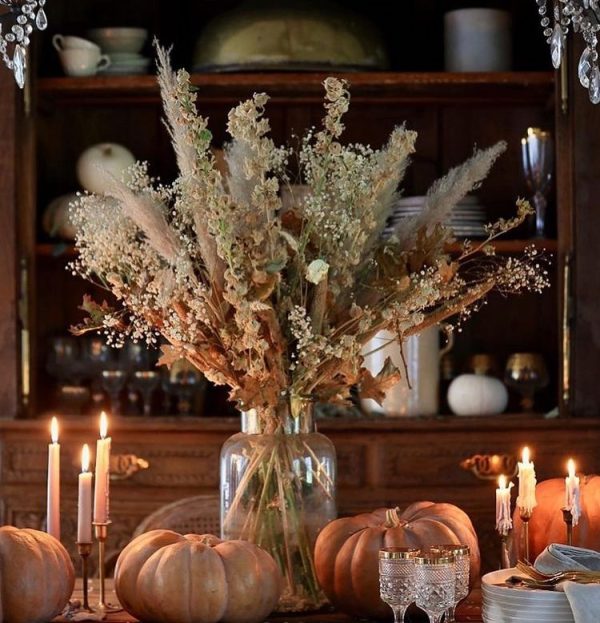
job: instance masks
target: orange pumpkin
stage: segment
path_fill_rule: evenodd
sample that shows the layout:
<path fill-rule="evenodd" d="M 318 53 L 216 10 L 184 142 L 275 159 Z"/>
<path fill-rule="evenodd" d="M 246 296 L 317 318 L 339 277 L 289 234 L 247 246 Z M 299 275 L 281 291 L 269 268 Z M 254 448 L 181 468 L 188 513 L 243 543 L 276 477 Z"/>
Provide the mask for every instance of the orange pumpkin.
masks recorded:
<path fill-rule="evenodd" d="M 120 602 L 124 609 L 138 619 L 156 623 L 259 623 L 276 607 L 282 588 L 282 579 L 278 566 L 267 552 L 246 541 L 223 541 L 211 535 L 183 535 L 167 530 L 154 530 L 141 535 L 128 544 L 119 556 L 115 570 L 115 589 Z"/>
<path fill-rule="evenodd" d="M 541 482 L 536 487 L 536 499 L 537 503 L 529 523 L 530 557 L 532 561 L 551 543 L 566 543 L 566 528 L 561 510 L 565 502 L 565 478 L 556 478 Z M 578 525 L 574 529 L 574 545 L 594 550 L 600 551 L 600 532 L 598 528 L 598 519 L 600 515 L 600 476 L 580 476 L 580 494 L 581 514 Z M 523 556 L 522 529 L 522 523 L 517 509 L 515 509 L 513 520 L 514 529 L 511 552 L 513 561 Z"/>
<path fill-rule="evenodd" d="M 0 621 L 4 623 L 40 623 L 49 621 L 62 612 L 72 595 L 75 578 L 73 565 L 67 552 L 58 540 L 46 533 L 31 529 L 20 529 L 10 526 L 0 527 L 0 578 L 1 582 Z"/>
<path fill-rule="evenodd" d="M 318 580 L 329 599 L 340 610 L 359 616 L 381 618 L 390 617 L 390 608 L 379 597 L 378 553 L 380 548 L 392 546 L 425 548 L 437 544 L 464 544 L 471 548 L 471 577 L 473 581 L 479 576 L 480 560 L 477 537 L 469 517 L 459 508 L 450 504 L 437 504 L 429 502 L 418 502 L 410 506 L 401 514 L 398 509 L 378 509 L 373 512 L 336 520 L 327 525 L 320 533 L 315 546 L 315 562 Z"/>

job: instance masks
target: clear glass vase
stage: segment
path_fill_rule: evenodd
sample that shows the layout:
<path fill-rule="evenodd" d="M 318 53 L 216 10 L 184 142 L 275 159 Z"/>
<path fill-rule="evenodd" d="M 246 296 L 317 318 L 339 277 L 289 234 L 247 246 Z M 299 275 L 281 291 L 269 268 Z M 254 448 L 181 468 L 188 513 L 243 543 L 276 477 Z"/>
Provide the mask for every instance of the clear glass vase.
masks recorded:
<path fill-rule="evenodd" d="M 284 577 L 284 589 L 278 611 L 294 612 L 318 609 L 327 602 L 318 584 L 314 566 L 313 549 L 318 534 L 325 525 L 336 517 L 335 490 L 336 459 L 334 446 L 328 438 L 314 431 L 311 402 L 306 400 L 292 400 L 288 398 L 270 412 L 262 413 L 253 410 L 242 413 L 242 431 L 227 440 L 221 451 L 221 531 L 223 539 L 242 539 L 250 541 L 269 551 L 280 567 Z"/>

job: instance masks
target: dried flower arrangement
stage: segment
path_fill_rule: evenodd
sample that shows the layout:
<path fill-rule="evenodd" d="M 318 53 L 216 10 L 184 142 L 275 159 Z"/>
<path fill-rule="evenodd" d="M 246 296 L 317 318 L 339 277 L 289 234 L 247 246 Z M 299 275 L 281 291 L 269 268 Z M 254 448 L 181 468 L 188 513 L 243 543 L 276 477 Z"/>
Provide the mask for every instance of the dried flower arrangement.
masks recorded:
<path fill-rule="evenodd" d="M 548 285 L 547 274 L 535 248 L 528 249 L 522 258 L 497 258 L 489 241 L 522 223 L 531 210 L 526 202 L 518 200 L 516 217 L 489 225 L 487 239 L 479 243 L 464 242 L 459 257 L 450 257 L 444 250 L 453 233 L 443 224 L 455 204 L 480 184 L 506 146 L 502 143 L 478 152 L 431 187 L 421 216 L 402 220 L 390 238 L 381 237 L 415 145 L 416 133 L 397 126 L 382 149 L 340 142 L 350 98 L 345 80 L 326 79 L 324 128 L 306 134 L 296 155 L 307 192 L 294 197 L 287 164 L 293 152 L 272 142 L 265 113 L 267 94 L 258 94 L 229 111 L 228 130 L 232 140 L 224 150 L 229 173 L 220 174 L 210 148 L 211 136 L 205 119 L 196 111 L 196 98 L 187 71 L 173 72 L 166 50 L 158 48 L 160 93 L 180 172 L 174 183 L 166 187 L 150 177 L 146 163 L 129 170 L 127 183 L 108 177 L 109 192 L 104 196 L 82 195 L 73 211 L 79 255 L 71 270 L 111 291 L 122 304 L 121 310 L 86 299 L 83 306 L 90 316 L 75 332 L 102 330 L 114 344 L 124 336 L 154 344 L 164 337 L 162 364 L 186 357 L 214 383 L 230 386 L 230 397 L 245 409 L 256 409 L 264 433 L 282 431 L 285 416 L 302 417 L 297 402 L 309 398 L 328 403 L 348 401 L 351 386 L 359 385 L 362 396 L 379 400 L 400 374 L 389 361 L 375 378 L 363 366 L 362 347 L 381 329 L 391 329 L 400 340 L 452 317 L 465 318 L 494 289 L 503 293 L 538 292 Z M 248 455 L 248 466 L 223 522 L 224 535 L 242 517 L 237 536 L 264 546 L 275 556 L 287 578 L 285 594 L 291 610 L 322 604 L 312 558 L 315 533 L 303 526 L 309 496 L 325 505 L 333 499 L 331 480 L 316 455 L 307 478 L 296 473 L 297 457 L 312 451 L 303 437 L 294 440 L 254 442 Z M 289 409 L 281 409 L 282 395 L 289 403 Z M 281 189 L 286 189 L 291 200 L 283 201 Z"/>
<path fill-rule="evenodd" d="M 362 346 L 380 329 L 392 329 L 401 339 L 454 316 L 464 316 L 494 288 L 504 293 L 542 290 L 547 284 L 546 273 L 532 248 L 521 258 L 495 259 L 490 240 L 521 223 L 530 212 L 527 202 L 518 201 L 516 218 L 489 225 L 489 239 L 476 245 L 465 241 L 461 255 L 451 259 L 443 249 L 453 234 L 443 223 L 453 206 L 484 179 L 505 146 L 502 142 L 476 154 L 431 187 L 422 216 L 402 220 L 391 239 L 380 237 L 415 146 L 416 133 L 398 126 L 382 149 L 340 143 L 350 99 L 345 81 L 333 78 L 325 80 L 325 127 L 304 137 L 298 156 L 303 179 L 311 191 L 284 208 L 279 190 L 290 182 L 286 167 L 291 150 L 274 145 L 264 113 L 268 95 L 256 94 L 230 111 L 228 129 L 232 139 L 225 151 L 229 174 L 223 178 L 215 166 L 206 119 L 198 115 L 187 71 L 173 72 L 166 51 L 159 49 L 159 81 L 166 118 L 181 174 L 170 187 L 154 183 L 145 164 L 135 165 L 126 184 L 111 178 L 109 196 L 82 195 L 73 216 L 79 231 L 73 271 L 111 290 L 124 307 L 119 311 L 87 300 L 84 306 L 90 315 L 79 331 L 103 328 L 113 341 L 124 335 L 154 343 L 160 333 L 167 341 L 162 360 L 166 364 L 184 356 L 213 382 L 230 386 L 232 401 L 263 410 L 275 407 L 282 392 L 314 397 L 323 402 L 347 401 L 350 387 L 357 384 L 364 395 L 378 399 L 400 372 L 388 365 L 376 379 L 362 367 Z"/>

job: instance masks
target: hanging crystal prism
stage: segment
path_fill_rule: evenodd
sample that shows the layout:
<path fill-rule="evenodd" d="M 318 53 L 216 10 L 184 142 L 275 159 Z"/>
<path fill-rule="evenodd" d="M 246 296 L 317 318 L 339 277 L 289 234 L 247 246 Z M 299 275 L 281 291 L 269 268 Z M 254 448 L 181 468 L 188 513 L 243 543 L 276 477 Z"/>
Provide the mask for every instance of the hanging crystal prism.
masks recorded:
<path fill-rule="evenodd" d="M 589 93 L 590 101 L 594 104 L 600 103 L 600 69 L 597 67 L 595 67 L 592 72 L 589 88 Z"/>
<path fill-rule="evenodd" d="M 16 44 L 15 48 L 12 65 L 13 65 L 13 71 L 15 79 L 19 87 L 23 88 L 25 84 L 26 70 L 26 54 L 24 48 L 20 44 Z"/>
<path fill-rule="evenodd" d="M 590 84 L 590 76 L 592 68 L 591 58 L 592 52 L 589 47 L 586 47 L 583 52 L 580 59 L 578 66 L 578 75 L 581 85 L 585 88 L 589 88 Z"/>
<path fill-rule="evenodd" d="M 562 60 L 564 48 L 564 34 L 560 24 L 556 23 L 550 40 L 552 64 L 556 70 L 560 67 Z"/>
<path fill-rule="evenodd" d="M 46 14 L 43 8 L 40 8 L 40 9 L 37 14 L 36 19 L 36 25 L 38 29 L 42 31 L 46 29 L 48 25 L 48 22 Z"/>
<path fill-rule="evenodd" d="M 6 65 L 13 73 L 19 87 L 23 88 L 26 82 L 27 48 L 30 42 L 30 35 L 34 29 L 45 30 L 48 25 L 47 16 L 44 9 L 45 0 L 0 0 L 0 6 L 4 6 L 7 10 L 0 16 L 0 56 Z"/>

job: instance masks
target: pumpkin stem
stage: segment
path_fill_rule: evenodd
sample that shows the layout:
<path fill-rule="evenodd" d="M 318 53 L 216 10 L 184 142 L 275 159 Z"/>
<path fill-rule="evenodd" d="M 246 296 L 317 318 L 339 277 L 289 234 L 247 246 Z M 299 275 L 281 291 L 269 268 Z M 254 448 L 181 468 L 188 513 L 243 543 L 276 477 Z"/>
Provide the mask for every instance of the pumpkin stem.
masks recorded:
<path fill-rule="evenodd" d="M 386 519 L 384 525 L 385 528 L 397 528 L 402 526 L 407 523 L 400 518 L 400 511 L 399 507 L 394 507 L 396 508 L 386 510 Z"/>

